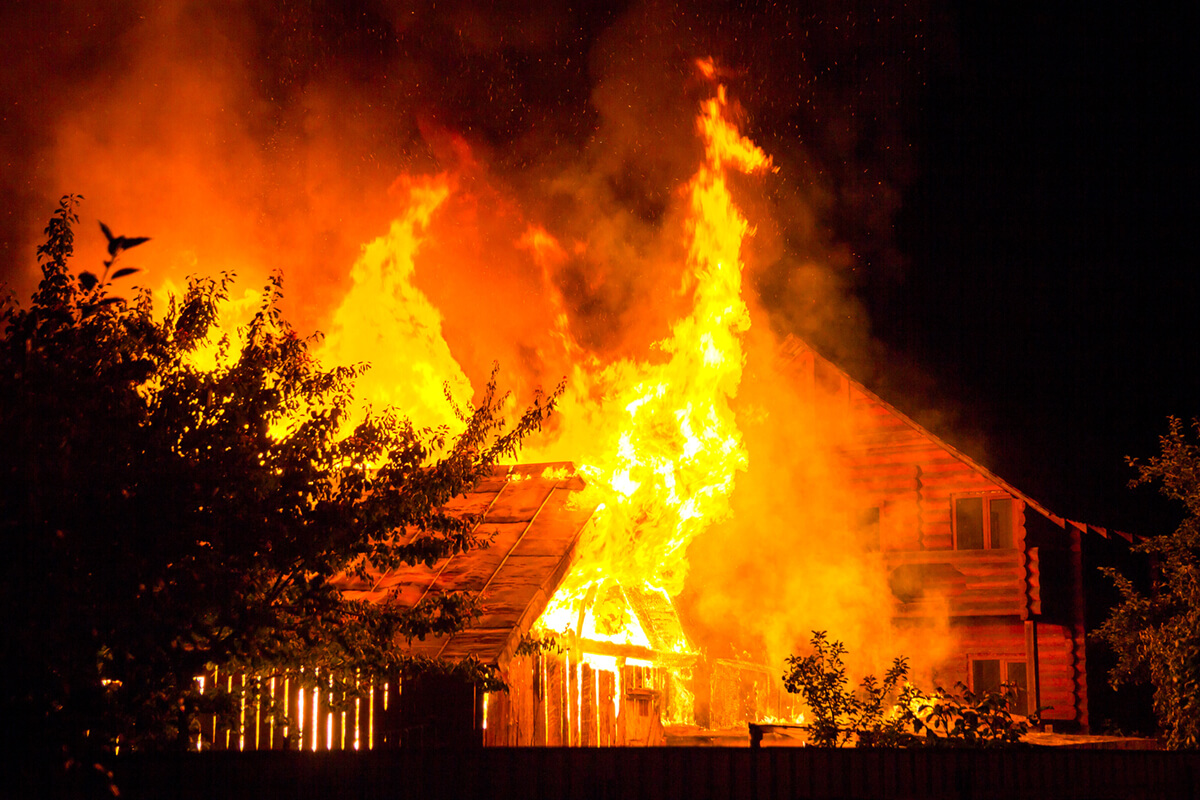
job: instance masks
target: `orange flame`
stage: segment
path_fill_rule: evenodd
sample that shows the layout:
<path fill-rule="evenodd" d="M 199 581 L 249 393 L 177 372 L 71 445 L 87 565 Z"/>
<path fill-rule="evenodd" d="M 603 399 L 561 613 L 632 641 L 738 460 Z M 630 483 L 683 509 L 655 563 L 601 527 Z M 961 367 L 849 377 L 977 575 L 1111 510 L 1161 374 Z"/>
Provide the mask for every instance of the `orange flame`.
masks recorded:
<path fill-rule="evenodd" d="M 751 227 L 734 203 L 725 178 L 729 169 L 749 173 L 771 168 L 771 160 L 727 119 L 724 86 L 702 108 L 697 127 L 705 143 L 706 159 L 689 183 L 688 268 L 685 279 L 692 292 L 692 312 L 671 327 L 671 337 L 657 344 L 668 360 L 657 364 L 623 360 L 605 367 L 596 377 L 577 375 L 562 412 L 569 426 L 578 418 L 588 416 L 596 447 L 582 459 L 591 490 L 601 507 L 588 539 L 581 544 L 576 568 L 552 600 L 542 623 L 552 628 L 577 630 L 584 617 L 578 607 L 601 581 L 658 589 L 674 596 L 681 592 L 687 569 L 685 554 L 688 543 L 706 527 L 727 515 L 736 473 L 747 465 L 747 456 L 730 404 L 740 383 L 744 359 L 741 338 L 750 326 L 749 311 L 741 296 L 742 277 L 741 246 Z M 603 386 L 601 402 L 589 407 L 586 401 L 588 384 Z M 687 640 L 680 636 L 675 649 L 688 649 Z M 644 633 L 630 631 L 634 639 L 644 639 Z"/>
<path fill-rule="evenodd" d="M 453 181 L 445 173 L 423 178 L 402 178 L 396 185 L 409 193 L 409 204 L 401 216 L 393 221 L 388 232 L 365 246 L 351 273 L 353 285 L 333 317 L 332 327 L 319 354 L 323 362 L 334 364 L 368 363 L 373 367 L 357 380 L 356 396 L 360 405 L 395 405 L 418 427 L 446 426 L 454 430 L 461 426 L 446 395 L 447 389 L 459 404 L 471 398 L 471 386 L 442 335 L 442 315 L 413 282 L 416 256 L 431 218 L 453 190 Z"/>

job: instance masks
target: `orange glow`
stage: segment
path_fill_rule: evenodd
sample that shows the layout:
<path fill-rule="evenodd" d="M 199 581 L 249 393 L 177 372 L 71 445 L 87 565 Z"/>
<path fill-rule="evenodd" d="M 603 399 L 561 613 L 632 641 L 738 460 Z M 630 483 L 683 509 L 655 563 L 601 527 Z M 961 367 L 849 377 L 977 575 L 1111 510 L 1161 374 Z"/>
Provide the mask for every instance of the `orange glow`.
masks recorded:
<path fill-rule="evenodd" d="M 458 404 L 471 400 L 472 389 L 442 335 L 442 315 L 414 283 L 415 260 L 430 220 L 452 191 L 453 181 L 445 173 L 424 178 L 401 178 L 396 185 L 408 198 L 408 205 L 385 234 L 366 245 L 351 271 L 352 285 L 334 315 L 324 343 L 317 354 L 325 364 L 371 364 L 371 369 L 356 382 L 356 397 L 361 407 L 393 405 L 404 411 L 415 425 L 425 427 L 447 426 L 456 431 L 460 425 L 446 396 L 447 388 Z"/>
<path fill-rule="evenodd" d="M 696 125 L 705 145 L 706 158 L 687 186 L 689 195 L 686 231 L 689 240 L 684 287 L 691 294 L 692 312 L 671 325 L 671 335 L 656 346 L 667 358 L 654 362 L 619 361 L 590 376 L 579 367 L 562 412 L 568 423 L 579 416 L 593 423 L 592 446 L 576 455 L 599 509 L 587 539 L 581 544 L 574 572 L 554 596 L 540 624 L 555 631 L 574 631 L 582 637 L 649 647 L 649 639 L 631 614 L 624 625 L 599 626 L 597 617 L 617 613 L 581 605 L 595 600 L 620 602 L 622 585 L 675 596 L 682 590 L 687 571 L 686 548 L 696 535 L 727 515 L 736 474 L 746 466 L 747 456 L 730 402 L 737 392 L 744 363 L 742 337 L 750 325 L 749 309 L 742 298 L 741 246 L 751 227 L 732 200 L 726 179 L 730 170 L 749 173 L 770 169 L 771 160 L 724 117 L 727 105 L 723 86 L 704 104 Z M 683 653 L 692 649 L 681 631 L 672 649 Z M 602 387 L 599 402 L 589 402 L 597 387 Z"/>
<path fill-rule="evenodd" d="M 662 655 L 758 648 L 751 657 L 775 665 L 804 646 L 813 628 L 829 628 L 877 673 L 895 652 L 918 653 L 889 641 L 891 598 L 878 564 L 849 549 L 845 511 L 862 500 L 835 464 L 845 431 L 798 407 L 796 381 L 774 365 L 782 334 L 854 326 L 853 300 L 826 266 L 804 262 L 788 270 L 790 308 L 769 321 L 751 279 L 782 259 L 784 226 L 772 220 L 771 158 L 742 131 L 740 111 L 721 82 L 735 70 L 710 58 L 696 59 L 679 82 L 690 96 L 681 127 L 632 130 L 639 115 L 611 107 L 611 85 L 596 93 L 597 133 L 585 149 L 551 168 L 522 152 L 545 171 L 526 176 L 468 131 L 445 130 L 426 109 L 405 109 L 413 141 L 394 144 L 402 160 L 366 151 L 381 137 L 367 136 L 336 89 L 308 86 L 295 140 L 266 148 L 238 122 L 213 129 L 226 108 L 258 96 L 257 80 L 237 57 L 197 70 L 174 52 L 142 51 L 135 56 L 155 81 L 115 80 L 113 113 L 97 120 L 66 115 L 49 168 L 65 187 L 98 202 L 94 212 L 130 235 L 151 235 L 152 243 L 127 255 L 162 310 L 191 274 L 239 273 L 218 325 L 236 353 L 240 329 L 260 306 L 259 288 L 273 268 L 284 271 L 285 313 L 301 333 L 324 331 L 313 352 L 325 367 L 370 364 L 356 382 L 357 414 L 391 405 L 418 429 L 459 431 L 455 408 L 476 401 L 495 359 L 501 366 L 499 385 L 514 392 L 503 409 L 515 417 L 538 387 L 566 386 L 553 416 L 517 457 L 524 463 L 572 461 L 587 484 L 577 501 L 597 508 L 575 549 L 573 565 L 535 626 L 561 634 L 577 682 L 583 665 L 615 674 L 614 712 L 620 714 L 625 681 L 616 657 L 581 652 L 587 641 L 631 649 L 623 665 L 658 666 L 675 704 L 664 721 L 691 722 L 687 670 L 661 668 Z M 296 725 L 300 749 L 319 749 L 319 691 L 291 693 L 287 677 L 282 679 L 282 736 Z M 677 618 L 648 622 L 639 607 L 673 608 L 695 588 L 691 619 L 703 620 L 709 640 L 690 641 Z M 386 713 L 390 686 L 370 684 L 361 745 L 373 750 L 376 690 Z M 98 264 L 95 223 L 81 227 L 78 265 Z M 563 698 L 568 738 L 578 744 L 582 710 L 580 695 Z M 216 336 L 193 359 L 204 370 L 224 366 Z M 914 505 L 888 507 L 881 524 L 896 526 L 918 514 Z M 640 151 L 667 151 L 670 169 L 645 169 Z M 819 202 L 786 212 L 810 216 L 814 240 L 821 238 Z M 327 693 L 325 747 L 334 744 L 332 697 Z M 217 740 L 216 721 L 197 738 L 197 749 Z M 360 705 L 355 700 L 353 747 L 360 748 Z M 945 638 L 940 630 L 922 635 L 921 648 Z M 156 17 L 147 24 L 175 31 L 176 22 Z M 245 747 L 243 702 L 238 747 Z"/>

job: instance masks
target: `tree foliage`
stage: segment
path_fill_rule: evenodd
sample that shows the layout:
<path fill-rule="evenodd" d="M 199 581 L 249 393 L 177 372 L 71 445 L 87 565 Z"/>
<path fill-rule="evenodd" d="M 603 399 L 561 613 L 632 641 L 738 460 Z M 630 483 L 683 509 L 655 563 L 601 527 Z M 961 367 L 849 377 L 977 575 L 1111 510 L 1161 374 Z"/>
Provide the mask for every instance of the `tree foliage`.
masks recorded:
<path fill-rule="evenodd" d="M 904 687 L 897 706 L 902 726 L 912 732 L 909 746 L 944 746 L 989 747 L 1017 745 L 1029 729 L 1030 723 L 1039 724 L 1041 709 L 1027 720 L 1016 719 L 1010 711 L 1017 698 L 1017 685 L 1010 683 L 1001 684 L 999 691 L 974 692 L 959 681 L 957 694 L 938 687 L 930 694 L 911 684 Z"/>
<path fill-rule="evenodd" d="M 789 670 L 784 676 L 785 688 L 791 693 L 802 695 L 812 718 L 806 727 L 815 746 L 838 747 L 853 741 L 866 746 L 895 746 L 900 743 L 904 732 L 894 714 L 889 714 L 894 705 L 897 687 L 908 675 L 907 659 L 897 657 L 881 682 L 870 674 L 862 680 L 859 694 L 850 688 L 843 657 L 847 651 L 840 641 L 829 642 L 825 631 L 814 631 L 811 641 L 813 652 L 805 656 L 792 656 L 788 658 Z"/>
<path fill-rule="evenodd" d="M 417 429 L 393 409 L 376 410 L 346 435 L 354 381 L 364 366 L 323 368 L 280 313 L 280 281 L 273 277 L 257 313 L 236 342 L 221 336 L 215 324 L 231 278 L 194 278 L 163 314 L 155 316 L 148 291 L 126 299 L 112 293 L 112 283 L 136 271 L 118 264 L 123 252 L 147 240 L 111 234 L 103 275 L 70 272 L 78 197 L 67 196 L 53 215 L 38 254 L 43 277 L 27 309 L 9 301 L 0 311 L 0 523 L 5 543 L 0 565 L 0 708 L 8 733 L 44 743 L 84 749 L 173 747 L 186 745 L 196 714 L 215 698 L 198 694 L 194 677 L 215 664 L 266 674 L 273 670 L 320 667 L 324 675 L 377 675 L 425 667 L 393 646 L 398 642 L 458 630 L 477 613 L 474 598 L 454 593 L 430 595 L 418 605 L 347 601 L 330 580 L 341 574 L 423 563 L 486 544 L 473 530 L 475 518 L 446 514 L 441 507 L 484 475 L 544 421 L 556 398 L 539 396 L 516 423 L 506 427 L 494 375 L 476 405 L 461 409 L 462 433 Z M 214 346 L 225 356 L 214 370 L 196 367 L 196 353 Z M 487 670 L 469 662 L 456 668 L 477 679 L 490 679 Z"/>
<path fill-rule="evenodd" d="M 1111 569 L 1104 570 L 1114 581 L 1123 598 L 1096 634 L 1111 645 L 1118 659 L 1109 676 L 1114 688 L 1127 684 L 1148 682 L 1154 686 L 1154 710 L 1170 748 L 1195 748 L 1200 746 L 1200 445 L 1189 435 L 1181 419 L 1169 417 L 1167 433 L 1160 438 L 1161 453 L 1146 460 L 1127 459 L 1139 473 L 1130 485 L 1156 484 L 1163 495 L 1183 503 L 1187 514 L 1173 534 L 1152 537 L 1137 544 L 1134 549 L 1151 555 L 1157 566 L 1152 592 L 1144 594 L 1125 576 Z M 1200 435 L 1200 420 L 1192 420 L 1193 431 Z"/>
<path fill-rule="evenodd" d="M 1005 683 L 999 692 L 973 692 L 961 684 L 957 695 L 939 687 L 929 694 L 908 682 L 908 661 L 898 656 L 881 681 L 871 674 L 863 678 L 857 692 L 850 687 L 843 658 L 847 651 L 840 641 L 829 641 L 826 631 L 814 631 L 811 641 L 813 652 L 805 656 L 793 656 L 788 659 L 789 669 L 783 678 L 787 691 L 802 695 L 812 720 L 805 725 L 813 746 L 838 747 L 853 744 L 860 747 L 984 747 L 1016 745 L 1029 728 L 1029 722 L 1014 718 L 1009 710 L 1016 698 L 1016 686 Z"/>

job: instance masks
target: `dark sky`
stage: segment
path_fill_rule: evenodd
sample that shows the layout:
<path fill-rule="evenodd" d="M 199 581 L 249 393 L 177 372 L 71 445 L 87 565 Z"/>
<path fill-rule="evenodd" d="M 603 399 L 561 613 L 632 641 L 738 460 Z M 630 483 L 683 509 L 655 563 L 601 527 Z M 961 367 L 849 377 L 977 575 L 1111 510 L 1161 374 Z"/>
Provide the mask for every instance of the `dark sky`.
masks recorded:
<path fill-rule="evenodd" d="M 0 245 L 6 279 L 20 287 L 40 224 L 58 194 L 78 188 L 53 171 L 54 132 L 72 115 L 120 130 L 123 114 L 98 115 L 110 92 L 129 91 L 123 75 L 156 87 L 156 73 L 133 71 L 148 49 L 204 64 L 210 77 L 241 69 L 254 80 L 225 96 L 240 132 L 260 136 L 266 173 L 286 188 L 291 163 L 313 135 L 314 97 L 340 97 L 339 135 L 353 157 L 338 168 L 367 187 L 438 158 L 429 130 L 461 131 L 513 186 L 535 186 L 576 155 L 604 174 L 613 197 L 651 227 L 662 212 L 668 187 L 691 167 L 660 143 L 685 134 L 689 115 L 667 111 L 692 57 L 713 53 L 728 69 L 729 88 L 745 107 L 748 130 L 782 167 L 770 192 L 786 253 L 757 279 L 764 302 L 778 305 L 775 327 L 803 332 L 829 351 L 846 346 L 852 371 L 890 400 L 1065 516 L 1140 532 L 1169 521 L 1150 491 L 1129 492 L 1123 456 L 1151 454 L 1168 415 L 1200 415 L 1200 358 L 1196 349 L 1198 291 L 1190 235 L 1195 222 L 1197 70 L 1188 20 L 1169 12 L 1094 3 L 1073 12 L 1038 3 L 713 2 L 538 6 L 459 2 L 242 2 L 218 13 L 204 3 L 34 3 L 17 0 L 0 11 L 3 176 Z M 806 289 L 789 290 L 797 264 L 819 261 L 846 295 L 862 302 L 875 345 L 848 345 L 825 324 L 796 322 Z M 335 255 L 365 239 L 356 228 L 313 240 Z M 366 210 L 353 224 L 375 224 Z"/>
<path fill-rule="evenodd" d="M 1154 453 L 1167 414 L 1190 417 L 1200 412 L 1197 304 L 1200 298 L 1193 239 L 1196 214 L 1197 126 L 1190 111 L 1197 96 L 1197 63 L 1181 15 L 1097 3 L 1076 11 L 1052 10 L 1060 4 L 968 4 L 957 12 L 958 63 L 931 88 L 916 139 L 923 144 L 920 170 L 896 219 L 900 247 L 912 259 L 903 284 L 870 295 L 877 334 L 937 376 L 942 390 L 980 414 L 995 469 L 1063 513 L 1143 532 L 1164 521 L 1148 490 L 1123 490 L 1129 472 L 1122 457 Z"/>

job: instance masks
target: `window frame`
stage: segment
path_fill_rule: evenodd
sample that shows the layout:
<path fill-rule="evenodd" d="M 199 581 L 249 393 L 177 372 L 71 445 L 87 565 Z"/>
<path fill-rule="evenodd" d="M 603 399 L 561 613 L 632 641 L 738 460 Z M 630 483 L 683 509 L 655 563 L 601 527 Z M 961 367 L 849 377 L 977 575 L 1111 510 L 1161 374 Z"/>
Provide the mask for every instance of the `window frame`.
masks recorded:
<path fill-rule="evenodd" d="M 1020 500 L 1007 492 L 999 491 L 953 493 L 950 498 L 950 512 L 952 535 L 952 546 L 954 550 L 965 552 L 976 550 L 1022 550 L 1023 536 L 1020 536 L 1019 513 L 1023 506 Z M 958 504 L 960 500 L 979 498 L 982 502 L 982 514 L 983 548 L 961 548 L 959 542 Z M 1012 547 L 1004 548 L 993 546 L 993 540 L 990 507 L 991 502 L 998 499 L 1007 499 L 1011 504 L 1010 517 Z"/>
<path fill-rule="evenodd" d="M 983 654 L 973 654 L 967 656 L 967 683 L 971 691 L 977 694 L 981 691 L 975 684 L 975 663 L 982 661 L 995 661 L 999 663 L 1001 684 L 1009 681 L 1009 666 L 1017 663 L 1025 668 L 1024 708 L 1020 707 L 1019 702 L 1022 695 L 1018 694 L 1018 704 L 1011 709 L 1012 713 L 1022 716 L 1028 716 L 1030 706 L 1033 701 L 1031 690 L 1031 666 L 1027 657 L 1019 657 L 1011 655 Z"/>

